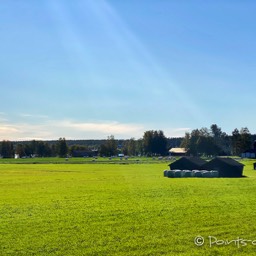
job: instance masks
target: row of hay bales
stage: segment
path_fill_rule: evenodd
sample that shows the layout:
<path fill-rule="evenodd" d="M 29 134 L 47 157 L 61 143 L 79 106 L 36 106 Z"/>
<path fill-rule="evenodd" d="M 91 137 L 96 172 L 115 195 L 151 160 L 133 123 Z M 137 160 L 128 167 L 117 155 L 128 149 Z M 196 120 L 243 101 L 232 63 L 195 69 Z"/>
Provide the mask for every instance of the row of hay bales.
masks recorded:
<path fill-rule="evenodd" d="M 219 172 L 215 170 L 208 171 L 206 170 L 181 170 L 175 169 L 177 170 L 164 170 L 164 177 L 173 178 L 177 178 L 192 177 L 196 177 L 211 178 L 215 178 L 219 177 Z"/>

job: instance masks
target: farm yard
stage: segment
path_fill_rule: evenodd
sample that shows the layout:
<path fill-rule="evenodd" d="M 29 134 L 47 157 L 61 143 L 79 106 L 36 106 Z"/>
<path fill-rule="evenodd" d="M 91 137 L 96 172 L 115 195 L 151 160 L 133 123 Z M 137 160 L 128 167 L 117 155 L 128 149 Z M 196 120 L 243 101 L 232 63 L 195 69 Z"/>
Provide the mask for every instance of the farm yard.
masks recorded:
<path fill-rule="evenodd" d="M 250 240 L 256 240 L 256 173 L 253 169 L 253 160 L 243 160 L 245 178 L 206 178 L 167 179 L 163 177 L 163 170 L 167 168 L 169 162 L 165 161 L 142 159 L 124 164 L 119 158 L 109 163 L 102 159 L 96 159 L 96 163 L 88 159 L 71 160 L 59 159 L 50 160 L 26 159 L 12 160 L 8 163 L 1 159 L 0 168 L 0 255 L 255 255 L 256 246 Z M 202 236 L 205 243 L 201 246 L 195 245 L 196 236 Z M 216 238 L 218 242 L 210 245 L 209 236 Z M 242 238 L 244 243 L 235 241 Z M 244 240 L 248 240 L 246 246 Z M 225 245 L 227 241 L 231 243 Z"/>
<path fill-rule="evenodd" d="M 256 88 L 255 66 L 256 62 L 255 5 L 255 1 L 189 1 L 124 1 L 120 0 L 52 1 L 12 1 L 1 1 L 1 28 L 0 53 L 1 58 L 0 149 L 0 256 L 181 256 L 256 255 L 256 123 L 253 117 Z"/>

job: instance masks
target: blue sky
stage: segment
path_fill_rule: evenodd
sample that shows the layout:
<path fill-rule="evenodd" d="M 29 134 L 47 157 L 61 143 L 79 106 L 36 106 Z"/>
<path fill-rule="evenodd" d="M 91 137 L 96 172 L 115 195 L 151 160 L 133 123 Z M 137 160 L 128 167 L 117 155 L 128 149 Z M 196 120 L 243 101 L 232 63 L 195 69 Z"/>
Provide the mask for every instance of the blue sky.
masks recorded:
<path fill-rule="evenodd" d="M 1 33 L 0 48 L 0 83 L 1 89 L 0 112 L 0 140 L 47 139 L 57 139 L 62 136 L 71 139 L 103 139 L 112 134 L 117 138 L 140 138 L 146 130 L 163 130 L 167 137 L 184 136 L 185 132 L 196 128 L 207 127 L 215 123 L 230 135 L 235 128 L 248 127 L 251 133 L 256 133 L 256 123 L 254 119 L 256 52 L 255 15 L 256 5 L 255 1 L 217 1 L 121 0 L 67 0 L 21 1 L 10 0 L 0 3 L 0 29 Z"/>

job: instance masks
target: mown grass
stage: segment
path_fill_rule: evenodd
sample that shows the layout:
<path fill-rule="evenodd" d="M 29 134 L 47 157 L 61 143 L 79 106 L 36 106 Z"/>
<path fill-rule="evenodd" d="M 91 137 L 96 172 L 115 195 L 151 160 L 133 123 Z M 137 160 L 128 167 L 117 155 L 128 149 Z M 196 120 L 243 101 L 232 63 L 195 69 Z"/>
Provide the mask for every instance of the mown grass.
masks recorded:
<path fill-rule="evenodd" d="M 127 165 L 111 164 L 21 164 L 0 164 L 0 255 L 255 255 L 256 246 L 250 244 L 239 247 L 233 244 L 209 247 L 208 236 L 214 236 L 222 240 L 239 238 L 256 240 L 256 226 L 254 221 L 256 217 L 256 175 L 252 169 L 252 161 L 246 161 L 245 174 L 247 178 L 223 178 L 211 179 L 195 178 L 173 179 L 164 178 L 162 171 L 167 168 L 166 163 L 158 164 L 131 164 Z M 205 237 L 205 244 L 198 248 L 194 243 L 194 238 L 198 235 Z"/>

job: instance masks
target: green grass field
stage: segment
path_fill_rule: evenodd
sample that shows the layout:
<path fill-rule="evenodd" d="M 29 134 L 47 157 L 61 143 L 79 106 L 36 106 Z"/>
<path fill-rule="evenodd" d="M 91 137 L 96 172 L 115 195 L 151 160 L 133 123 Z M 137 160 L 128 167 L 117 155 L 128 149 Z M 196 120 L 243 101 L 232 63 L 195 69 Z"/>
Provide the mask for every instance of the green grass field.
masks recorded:
<path fill-rule="evenodd" d="M 213 236 L 220 240 L 233 240 L 238 238 L 250 240 L 256 240 L 256 175 L 252 167 L 253 161 L 244 161 L 246 178 L 219 178 L 213 179 L 199 178 L 169 179 L 163 177 L 163 170 L 167 168 L 167 163 L 117 164 L 72 164 L 68 163 L 58 164 L 0 164 L 0 255 L 137 255 L 255 255 L 256 246 L 250 242 L 245 246 L 232 243 L 228 245 L 218 245 L 214 244 L 210 247 L 209 236 Z M 205 238 L 205 244 L 201 246 L 195 246 L 194 239 L 199 235 Z"/>

